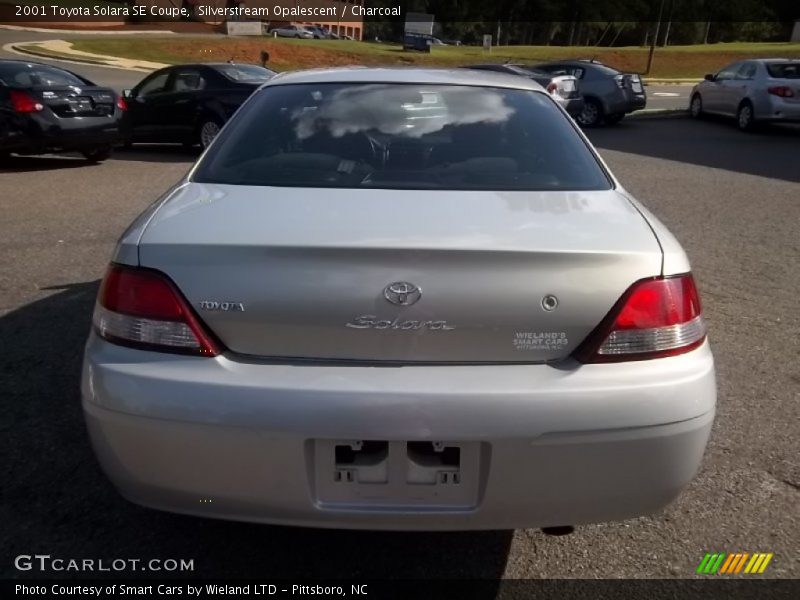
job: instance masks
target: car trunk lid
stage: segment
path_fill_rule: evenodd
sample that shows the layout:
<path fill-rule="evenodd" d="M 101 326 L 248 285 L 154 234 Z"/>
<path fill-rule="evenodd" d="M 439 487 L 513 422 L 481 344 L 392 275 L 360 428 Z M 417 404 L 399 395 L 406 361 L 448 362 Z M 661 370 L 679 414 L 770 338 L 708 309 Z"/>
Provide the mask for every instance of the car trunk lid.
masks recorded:
<path fill-rule="evenodd" d="M 140 265 L 161 270 L 174 280 L 205 322 L 231 352 L 256 357 L 418 363 L 542 362 L 563 359 L 591 332 L 633 281 L 661 273 L 661 249 L 648 224 L 631 203 L 616 191 L 580 192 L 480 192 L 278 188 L 189 183 L 179 188 L 153 218 L 140 239 Z"/>
<path fill-rule="evenodd" d="M 41 86 L 33 89 L 40 95 L 44 104 L 48 107 L 58 116 L 62 118 L 69 118 L 89 116 L 109 116 L 114 114 L 116 97 L 112 89 L 93 86 L 81 87 L 74 86 L 48 87 Z"/>

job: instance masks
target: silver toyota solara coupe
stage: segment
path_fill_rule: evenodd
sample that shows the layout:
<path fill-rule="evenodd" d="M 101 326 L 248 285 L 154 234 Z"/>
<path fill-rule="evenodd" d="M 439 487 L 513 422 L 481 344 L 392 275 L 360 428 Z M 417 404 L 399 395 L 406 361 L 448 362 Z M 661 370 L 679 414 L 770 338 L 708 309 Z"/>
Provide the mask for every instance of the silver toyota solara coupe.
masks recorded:
<path fill-rule="evenodd" d="M 94 449 L 108 477 L 128 500 L 158 509 L 227 519 L 325 527 L 422 530 L 548 527 L 621 519 L 657 511 L 676 497 L 697 472 L 709 436 L 716 400 L 714 366 L 697 291 L 685 253 L 666 228 L 623 189 L 570 118 L 538 84 L 524 78 L 464 70 L 351 69 L 298 72 L 274 77 L 245 103 L 186 177 L 143 213 L 122 236 L 100 289 L 85 357 L 82 385 L 83 405 Z"/>

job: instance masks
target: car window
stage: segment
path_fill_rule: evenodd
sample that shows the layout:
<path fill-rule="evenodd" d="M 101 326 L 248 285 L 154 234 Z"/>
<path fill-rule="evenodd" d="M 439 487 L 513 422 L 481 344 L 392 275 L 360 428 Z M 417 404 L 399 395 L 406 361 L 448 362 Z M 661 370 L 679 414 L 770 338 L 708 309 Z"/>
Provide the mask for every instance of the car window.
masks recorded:
<path fill-rule="evenodd" d="M 206 81 L 198 71 L 194 70 L 180 70 L 175 72 L 172 87 L 173 91 L 177 92 L 186 91 L 195 91 L 204 89 L 206 85 Z"/>
<path fill-rule="evenodd" d="M 770 77 L 774 78 L 789 79 L 800 79 L 800 62 L 795 62 L 791 63 L 767 63 L 766 67 Z"/>
<path fill-rule="evenodd" d="M 145 81 L 137 91 L 137 96 L 145 97 L 166 91 L 166 88 L 170 72 L 164 72 L 155 75 Z"/>
<path fill-rule="evenodd" d="M 230 64 L 228 65 L 222 65 L 214 68 L 227 78 L 239 82 L 252 82 L 267 81 L 277 74 L 276 72 L 260 66 L 240 64 Z"/>
<path fill-rule="evenodd" d="M 742 63 L 735 63 L 725 68 L 718 72 L 715 79 L 719 81 L 724 80 L 729 80 L 734 78 L 740 67 Z"/>
<path fill-rule="evenodd" d="M 736 74 L 736 80 L 750 80 L 754 77 L 756 73 L 757 67 L 756 63 L 750 62 L 746 62 L 739 68 Z"/>
<path fill-rule="evenodd" d="M 279 85 L 265 88 L 244 105 L 237 117 L 229 124 L 199 165 L 194 177 L 195 181 L 238 185 L 361 188 L 476 190 L 588 190 L 609 189 L 611 184 L 601 166 L 568 117 L 562 113 L 550 97 L 541 92 L 485 87 L 409 84 L 330 84 Z"/>
<path fill-rule="evenodd" d="M 586 71 L 583 67 L 572 65 L 551 65 L 549 66 L 535 66 L 536 69 L 545 71 L 553 75 L 572 75 L 578 79 L 582 79 Z"/>
<path fill-rule="evenodd" d="M 597 63 L 592 63 L 590 69 L 594 70 L 599 76 L 604 77 L 612 77 L 621 74 L 621 71 L 617 70 L 610 66 Z"/>
<path fill-rule="evenodd" d="M 86 86 L 87 82 L 76 76 L 64 70 L 45 65 L 34 65 L 23 63 L 16 64 L 12 63 L 0 64 L 0 79 L 11 85 L 28 87 L 35 86 Z"/>

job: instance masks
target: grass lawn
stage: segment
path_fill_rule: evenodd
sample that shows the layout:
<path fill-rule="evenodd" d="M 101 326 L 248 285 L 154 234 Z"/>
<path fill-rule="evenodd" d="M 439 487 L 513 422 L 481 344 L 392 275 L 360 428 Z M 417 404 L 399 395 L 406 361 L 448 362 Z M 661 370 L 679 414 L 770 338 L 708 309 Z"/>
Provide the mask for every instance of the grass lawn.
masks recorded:
<path fill-rule="evenodd" d="M 161 37 L 139 36 L 114 36 L 114 39 L 71 39 L 74 49 L 115 56 L 167 63 L 230 60 L 258 63 L 261 49 L 270 52 L 270 67 L 280 71 L 306 68 L 353 65 L 387 65 L 456 66 L 470 63 L 516 61 L 530 63 L 562 58 L 596 58 L 625 71 L 645 72 L 648 49 L 640 47 L 609 48 L 601 47 L 514 46 L 496 47 L 488 54 L 480 47 L 457 46 L 433 47 L 431 54 L 404 52 L 399 45 L 339 40 L 307 40 L 213 36 L 199 37 L 177 36 Z M 800 58 L 800 44 L 778 43 L 735 43 L 657 48 L 651 77 L 674 78 L 701 78 L 705 73 L 714 72 L 726 64 L 738 59 L 770 56 Z"/>

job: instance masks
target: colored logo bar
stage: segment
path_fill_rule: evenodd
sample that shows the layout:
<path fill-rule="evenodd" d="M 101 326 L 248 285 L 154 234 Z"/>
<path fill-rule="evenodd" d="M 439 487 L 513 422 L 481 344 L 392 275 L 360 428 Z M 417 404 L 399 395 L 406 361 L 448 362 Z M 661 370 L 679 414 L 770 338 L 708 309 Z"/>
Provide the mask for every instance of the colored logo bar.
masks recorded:
<path fill-rule="evenodd" d="M 763 573 L 775 554 L 771 553 L 743 553 L 706 553 L 696 571 L 697 574 L 759 574 Z"/>

